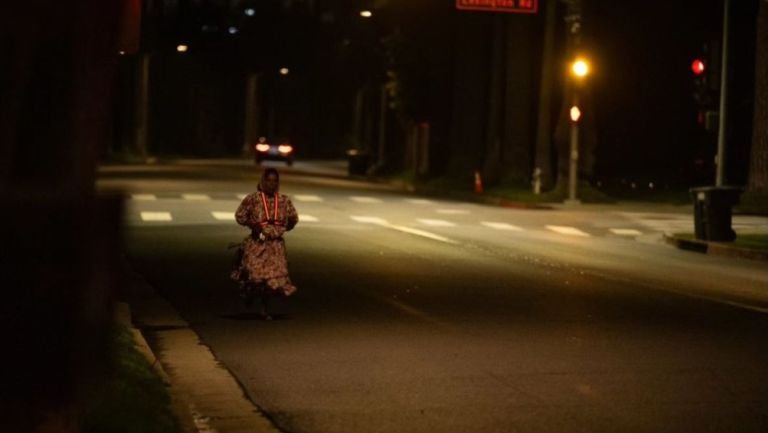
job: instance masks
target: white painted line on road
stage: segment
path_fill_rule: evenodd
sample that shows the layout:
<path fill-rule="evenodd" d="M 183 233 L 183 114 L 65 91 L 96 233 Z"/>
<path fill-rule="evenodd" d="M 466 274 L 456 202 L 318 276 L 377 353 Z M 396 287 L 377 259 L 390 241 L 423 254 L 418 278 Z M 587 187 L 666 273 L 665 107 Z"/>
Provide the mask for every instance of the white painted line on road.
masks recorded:
<path fill-rule="evenodd" d="M 511 224 L 500 222 L 496 222 L 482 221 L 481 224 L 488 227 L 499 230 L 514 231 L 523 231 L 523 229 L 517 226 Z"/>
<path fill-rule="evenodd" d="M 453 223 L 448 221 L 435 219 L 417 219 L 418 222 L 422 224 L 434 227 L 454 227 L 457 225 Z"/>
<path fill-rule="evenodd" d="M 350 218 L 357 222 L 379 225 L 379 226 L 431 239 L 450 244 L 459 244 L 457 242 L 445 237 L 429 232 L 405 226 L 391 224 L 382 218 L 370 216 L 350 216 Z"/>
<path fill-rule="evenodd" d="M 406 201 L 413 204 L 422 205 L 429 205 L 434 203 L 433 201 L 426 199 L 405 199 L 405 201 Z"/>
<path fill-rule="evenodd" d="M 322 198 L 316 195 L 298 195 L 298 194 L 293 196 L 295 200 L 302 202 L 322 202 L 323 200 Z"/>
<path fill-rule="evenodd" d="M 185 200 L 196 201 L 207 201 L 212 200 L 210 196 L 206 194 L 182 194 L 182 198 Z"/>
<path fill-rule="evenodd" d="M 376 203 L 380 203 L 383 201 L 381 200 L 373 197 L 357 196 L 351 196 L 350 199 L 358 203 L 364 203 L 369 204 Z"/>
<path fill-rule="evenodd" d="M 361 223 L 372 224 L 376 224 L 383 225 L 388 224 L 387 221 L 383 219 L 378 217 L 368 216 L 350 216 L 351 219 L 357 222 Z"/>
<path fill-rule="evenodd" d="M 399 231 L 420 236 L 450 244 L 459 244 L 457 242 L 445 237 L 429 232 L 404 226 L 386 224 L 385 226 Z"/>
<path fill-rule="evenodd" d="M 140 212 L 141 219 L 144 221 L 165 222 L 172 221 L 172 217 L 170 212 L 145 212 Z"/>
<path fill-rule="evenodd" d="M 547 225 L 546 228 L 550 230 L 561 234 L 573 236 L 590 237 L 588 233 L 582 231 L 576 228 L 572 227 L 563 226 Z"/>
<path fill-rule="evenodd" d="M 221 211 L 212 211 L 211 213 L 216 220 L 230 221 L 234 221 L 235 219 L 235 213 L 233 212 Z"/>
<path fill-rule="evenodd" d="M 301 214 L 299 216 L 299 220 L 302 222 L 317 222 L 320 220 L 316 217 L 311 215 Z"/>
<path fill-rule="evenodd" d="M 639 236 L 643 233 L 639 231 L 634 229 L 619 229 L 611 228 L 610 231 L 615 234 L 617 235 L 626 236 Z"/>
<path fill-rule="evenodd" d="M 437 209 L 436 212 L 441 214 L 454 215 L 467 214 L 471 213 L 467 210 L 459 209 Z"/>
<path fill-rule="evenodd" d="M 154 194 L 132 194 L 131 198 L 134 200 L 143 201 L 153 201 L 157 200 L 157 196 Z"/>

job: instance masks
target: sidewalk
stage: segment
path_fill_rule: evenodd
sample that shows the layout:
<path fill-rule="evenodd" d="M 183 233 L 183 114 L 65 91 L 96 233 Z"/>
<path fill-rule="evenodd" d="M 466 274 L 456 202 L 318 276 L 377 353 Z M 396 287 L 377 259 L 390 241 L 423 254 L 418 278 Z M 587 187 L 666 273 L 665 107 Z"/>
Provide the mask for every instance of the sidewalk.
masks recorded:
<path fill-rule="evenodd" d="M 156 367 L 162 378 L 169 383 L 173 409 L 185 433 L 279 433 L 280 431 L 258 406 L 248 399 L 242 387 L 226 367 L 219 363 L 209 348 L 202 343 L 189 325 L 168 302 L 155 293 L 154 289 L 139 275 L 127 269 L 125 279 L 128 287 L 130 308 L 125 303 L 119 316 L 121 321 L 132 330 L 139 349 Z"/>

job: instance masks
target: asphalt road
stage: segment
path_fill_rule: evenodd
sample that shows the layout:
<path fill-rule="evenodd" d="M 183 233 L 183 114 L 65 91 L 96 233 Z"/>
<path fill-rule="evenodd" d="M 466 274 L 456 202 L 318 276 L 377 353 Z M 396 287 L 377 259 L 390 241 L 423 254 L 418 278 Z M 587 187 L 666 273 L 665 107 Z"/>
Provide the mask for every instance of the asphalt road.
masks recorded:
<path fill-rule="evenodd" d="M 763 263 L 713 257 L 673 249 L 659 241 L 660 230 L 690 227 L 690 216 L 652 209 L 582 208 L 553 210 L 515 210 L 422 198 L 324 177 L 285 174 L 283 192 L 292 196 L 303 221 L 286 236 L 292 276 L 300 292 L 275 304 L 278 321 L 258 321 L 238 303 L 233 284 L 226 279 L 232 253 L 226 247 L 247 234 L 231 220 L 239 196 L 253 189 L 255 174 L 220 168 L 161 169 L 111 172 L 103 184 L 125 188 L 136 194 L 126 210 L 126 241 L 131 262 L 181 313 L 226 366 L 237 376 L 249 396 L 287 432 L 767 432 L 768 428 L 768 274 Z M 764 231 L 764 219 L 739 219 L 740 229 Z"/>

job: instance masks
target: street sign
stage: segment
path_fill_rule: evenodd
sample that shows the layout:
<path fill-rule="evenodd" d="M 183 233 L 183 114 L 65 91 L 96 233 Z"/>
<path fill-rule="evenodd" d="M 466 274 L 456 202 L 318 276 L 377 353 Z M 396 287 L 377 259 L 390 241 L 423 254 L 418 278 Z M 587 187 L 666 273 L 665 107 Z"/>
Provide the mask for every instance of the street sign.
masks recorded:
<path fill-rule="evenodd" d="M 526 13 L 535 14 L 538 10 L 538 0 L 456 0 L 456 8 L 460 10 L 470 10 L 494 12 L 521 13 Z"/>

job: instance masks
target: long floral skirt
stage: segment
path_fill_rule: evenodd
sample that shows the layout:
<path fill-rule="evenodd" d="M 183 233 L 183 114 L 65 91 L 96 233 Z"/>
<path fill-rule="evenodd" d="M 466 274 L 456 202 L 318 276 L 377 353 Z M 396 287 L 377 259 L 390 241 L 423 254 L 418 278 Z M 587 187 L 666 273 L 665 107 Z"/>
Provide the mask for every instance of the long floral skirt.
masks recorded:
<path fill-rule="evenodd" d="M 282 238 L 271 240 L 255 240 L 249 236 L 242 243 L 237 254 L 235 267 L 229 276 L 240 285 L 241 295 L 270 295 L 289 296 L 296 292 L 297 288 L 292 284 L 288 272 L 288 267 L 285 243 Z"/>

